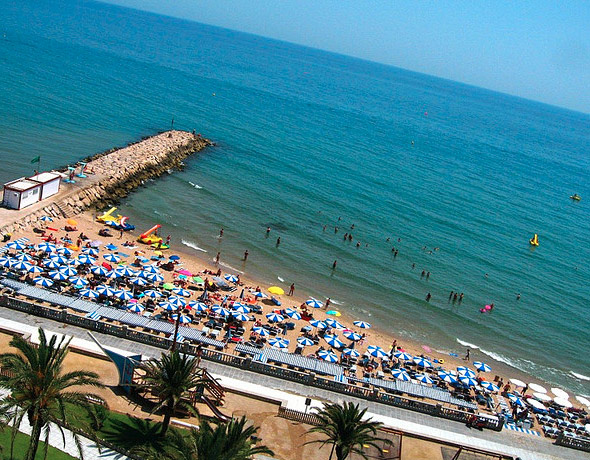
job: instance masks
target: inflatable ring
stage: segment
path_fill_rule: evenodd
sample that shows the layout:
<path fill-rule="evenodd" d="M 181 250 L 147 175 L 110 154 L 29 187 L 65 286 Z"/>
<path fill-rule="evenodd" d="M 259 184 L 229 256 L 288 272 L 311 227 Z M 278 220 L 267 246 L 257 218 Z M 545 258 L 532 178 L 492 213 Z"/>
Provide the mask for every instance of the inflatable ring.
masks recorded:
<path fill-rule="evenodd" d="M 438 362 L 440 364 L 444 364 L 444 359 L 439 359 Z"/>

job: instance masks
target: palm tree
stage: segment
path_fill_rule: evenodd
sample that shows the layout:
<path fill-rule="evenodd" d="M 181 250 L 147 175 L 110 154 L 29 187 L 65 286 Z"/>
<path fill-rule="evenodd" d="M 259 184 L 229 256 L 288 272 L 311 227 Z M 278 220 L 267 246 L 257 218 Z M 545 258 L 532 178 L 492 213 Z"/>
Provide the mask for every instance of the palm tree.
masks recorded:
<path fill-rule="evenodd" d="M 177 409 L 183 409 L 196 416 L 198 412 L 190 401 L 190 391 L 196 389 L 202 382 L 202 373 L 198 365 L 198 361 L 194 358 L 185 354 L 180 354 L 177 350 L 167 354 L 162 353 L 161 359 L 151 359 L 140 366 L 145 372 L 141 386 L 148 389 L 159 399 L 159 403 L 153 409 L 152 413 L 160 409 L 164 410 L 164 418 L 162 423 L 161 436 L 165 435 L 168 429 L 171 417 Z"/>
<path fill-rule="evenodd" d="M 307 433 L 322 433 L 327 439 L 311 441 L 305 444 L 318 443 L 323 445 L 332 444 L 332 450 L 330 456 L 330 460 L 335 450 L 337 460 L 345 460 L 351 453 L 355 453 L 367 459 L 366 455 L 361 448 L 365 445 L 373 446 L 380 449 L 378 442 L 391 443 L 388 439 L 378 438 L 378 430 L 383 424 L 369 420 L 364 420 L 367 409 L 360 410 L 358 404 L 347 402 L 342 405 L 338 404 L 327 404 L 316 414 L 320 421 L 320 425 L 310 429 Z"/>
<path fill-rule="evenodd" d="M 43 329 L 39 329 L 39 343 L 38 347 L 16 335 L 9 344 L 18 351 L 14 353 L 5 353 L 0 355 L 0 365 L 4 371 L 0 376 L 0 387 L 10 390 L 10 394 L 0 401 L 0 410 L 9 413 L 13 426 L 13 442 L 22 420 L 26 415 L 32 428 L 30 442 L 24 460 L 34 459 L 38 449 L 42 430 L 44 430 L 45 438 L 44 455 L 46 459 L 51 422 L 57 425 L 63 435 L 63 430 L 59 424 L 67 424 L 72 416 L 72 407 L 80 407 L 88 411 L 90 417 L 94 416 L 93 405 L 88 398 L 104 402 L 98 395 L 80 391 L 79 386 L 105 387 L 99 382 L 97 373 L 84 371 L 63 372 L 63 363 L 67 354 L 70 340 L 63 336 L 59 342 L 55 335 L 48 341 Z M 82 459 L 83 455 L 78 435 L 73 434 Z"/>
<path fill-rule="evenodd" d="M 192 429 L 188 435 L 177 430 L 171 430 L 169 437 L 170 446 L 165 456 L 167 460 L 249 460 L 255 454 L 275 455 L 270 449 L 263 445 L 255 446 L 252 439 L 258 431 L 258 427 L 246 426 L 247 420 L 244 416 L 240 419 L 233 419 L 226 423 L 220 423 L 214 427 L 206 421 L 201 422 L 198 430 Z"/>

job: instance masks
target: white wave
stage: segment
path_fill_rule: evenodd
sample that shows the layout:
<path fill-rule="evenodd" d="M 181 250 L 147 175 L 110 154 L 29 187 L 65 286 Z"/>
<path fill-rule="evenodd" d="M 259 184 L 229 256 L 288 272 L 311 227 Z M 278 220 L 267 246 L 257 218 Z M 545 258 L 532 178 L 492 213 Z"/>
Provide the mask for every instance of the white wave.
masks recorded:
<path fill-rule="evenodd" d="M 221 262 L 220 261 L 219 265 L 227 269 L 232 272 L 243 274 L 244 272 L 228 264 Z"/>
<path fill-rule="evenodd" d="M 476 345 L 472 344 L 468 342 L 463 341 L 458 338 L 456 338 L 456 341 L 462 345 L 473 349 L 480 349 L 480 347 Z"/>
<path fill-rule="evenodd" d="M 501 355 L 494 352 L 490 352 L 486 350 L 480 348 L 480 352 L 488 356 L 496 361 L 501 362 L 517 369 L 527 372 L 526 368 L 516 362 L 509 359 L 504 356 Z"/>
<path fill-rule="evenodd" d="M 194 183 L 190 181 L 187 182 L 192 186 L 197 189 L 202 189 L 202 186 L 198 186 L 200 185 Z"/>
<path fill-rule="evenodd" d="M 583 380 L 590 381 L 590 377 L 581 374 L 575 373 L 577 372 L 570 371 L 571 374 L 578 379 Z"/>
<path fill-rule="evenodd" d="M 277 279 L 282 282 L 284 282 L 284 279 L 279 276 L 277 276 Z"/>
<path fill-rule="evenodd" d="M 181 239 L 182 244 L 195 250 L 207 253 L 208 251 L 196 245 L 196 243 L 184 240 L 183 238 L 182 241 Z"/>
<path fill-rule="evenodd" d="M 343 302 L 333 299 L 331 299 L 331 303 L 338 305 L 342 305 L 343 303 Z"/>

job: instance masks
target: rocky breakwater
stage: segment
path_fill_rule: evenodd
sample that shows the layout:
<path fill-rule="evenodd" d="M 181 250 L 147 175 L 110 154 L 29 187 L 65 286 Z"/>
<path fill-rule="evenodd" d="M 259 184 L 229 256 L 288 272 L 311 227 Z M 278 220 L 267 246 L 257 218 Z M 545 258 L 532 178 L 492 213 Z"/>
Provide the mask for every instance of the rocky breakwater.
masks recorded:
<path fill-rule="evenodd" d="M 146 138 L 122 148 L 113 149 L 85 158 L 87 178 L 78 180 L 75 184 L 63 184 L 60 192 L 55 196 L 19 211 L 0 209 L 0 236 L 7 233 L 13 233 L 31 226 L 40 225 L 40 218 L 46 215 L 57 218 L 74 216 L 92 207 L 102 209 L 115 203 L 148 180 L 158 177 L 173 168 L 178 168 L 188 156 L 213 144 L 207 139 L 188 132 L 175 130 L 165 132 Z"/>

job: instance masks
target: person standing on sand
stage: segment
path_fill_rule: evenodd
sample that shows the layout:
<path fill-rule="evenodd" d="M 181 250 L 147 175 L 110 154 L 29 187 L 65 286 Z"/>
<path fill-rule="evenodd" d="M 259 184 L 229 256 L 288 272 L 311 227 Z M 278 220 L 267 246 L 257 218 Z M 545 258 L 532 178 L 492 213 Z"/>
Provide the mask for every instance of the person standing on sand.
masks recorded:
<path fill-rule="evenodd" d="M 119 232 L 120 232 L 118 239 L 122 239 L 123 233 L 123 229 L 121 228 Z"/>
<path fill-rule="evenodd" d="M 293 296 L 295 287 L 294 283 L 293 282 L 290 286 L 289 292 L 288 294 L 289 296 Z"/>
<path fill-rule="evenodd" d="M 466 352 L 466 354 L 464 358 L 463 359 L 463 360 L 468 361 L 470 358 L 470 349 L 467 349 Z"/>
<path fill-rule="evenodd" d="M 169 235 L 167 235 L 166 240 L 166 244 L 169 248 L 170 244 L 171 236 Z"/>
<path fill-rule="evenodd" d="M 331 299 L 328 297 L 325 302 L 325 309 L 327 310 L 329 306 L 331 303 Z"/>
<path fill-rule="evenodd" d="M 220 260 L 220 252 L 218 252 L 215 258 L 215 264 L 218 265 Z"/>

